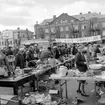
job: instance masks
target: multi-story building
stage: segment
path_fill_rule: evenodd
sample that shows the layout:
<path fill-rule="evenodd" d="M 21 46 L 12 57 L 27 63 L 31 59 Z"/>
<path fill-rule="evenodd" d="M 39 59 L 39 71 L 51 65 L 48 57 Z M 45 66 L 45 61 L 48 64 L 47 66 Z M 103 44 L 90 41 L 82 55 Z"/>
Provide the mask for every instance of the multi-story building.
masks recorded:
<path fill-rule="evenodd" d="M 89 12 L 85 14 L 83 14 L 81 13 L 77 15 L 70 16 L 66 13 L 64 13 L 57 17 L 54 14 L 53 18 L 49 19 L 45 19 L 41 24 L 36 23 L 34 27 L 37 40 L 38 39 L 45 39 L 52 40 L 56 38 L 76 38 L 92 36 L 97 35 L 101 35 L 103 40 L 105 39 L 104 36 L 105 38 L 105 15 L 103 15 L 100 13 L 93 13 Z"/>
<path fill-rule="evenodd" d="M 19 41 L 21 44 L 21 42 L 27 40 L 25 41 L 33 39 L 34 35 L 34 33 L 28 30 L 29 29 L 23 30 L 19 28 L 15 29 L 17 30 L 6 30 L 2 31 L 2 33 L 0 35 L 0 46 L 1 48 L 9 46 L 11 46 L 11 47 L 19 45 Z"/>

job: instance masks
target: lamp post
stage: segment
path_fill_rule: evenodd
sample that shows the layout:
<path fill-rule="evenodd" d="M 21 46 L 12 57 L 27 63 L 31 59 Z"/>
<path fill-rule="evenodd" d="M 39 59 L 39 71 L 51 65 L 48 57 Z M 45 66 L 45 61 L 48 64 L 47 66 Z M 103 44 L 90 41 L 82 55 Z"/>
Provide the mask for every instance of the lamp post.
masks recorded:
<path fill-rule="evenodd" d="M 20 28 L 18 28 L 18 47 L 20 47 L 21 41 L 20 30 Z"/>
<path fill-rule="evenodd" d="M 50 23 L 48 23 L 49 31 L 49 44 L 51 47 L 51 30 Z"/>

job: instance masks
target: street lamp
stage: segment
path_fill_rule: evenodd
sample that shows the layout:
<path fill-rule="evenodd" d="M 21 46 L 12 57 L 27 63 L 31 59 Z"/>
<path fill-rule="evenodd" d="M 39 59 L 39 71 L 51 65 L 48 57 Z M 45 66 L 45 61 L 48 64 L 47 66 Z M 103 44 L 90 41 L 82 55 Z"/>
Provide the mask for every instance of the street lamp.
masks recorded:
<path fill-rule="evenodd" d="M 20 30 L 20 28 L 18 28 L 18 47 L 20 47 L 21 41 Z"/>
<path fill-rule="evenodd" d="M 49 43 L 51 47 L 51 31 L 50 22 L 48 23 L 49 31 L 49 36 L 50 34 L 49 39 Z"/>

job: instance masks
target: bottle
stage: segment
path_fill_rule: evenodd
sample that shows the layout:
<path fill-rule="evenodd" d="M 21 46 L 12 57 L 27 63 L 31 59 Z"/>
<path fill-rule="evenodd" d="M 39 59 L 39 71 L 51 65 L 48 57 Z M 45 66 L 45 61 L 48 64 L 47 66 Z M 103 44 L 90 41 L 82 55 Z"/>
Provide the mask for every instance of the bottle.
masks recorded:
<path fill-rule="evenodd" d="M 15 74 L 15 76 L 18 76 L 20 73 L 20 67 L 16 67 Z"/>
<path fill-rule="evenodd" d="M 21 97 L 19 95 L 18 99 L 19 101 L 19 105 L 22 105 Z"/>

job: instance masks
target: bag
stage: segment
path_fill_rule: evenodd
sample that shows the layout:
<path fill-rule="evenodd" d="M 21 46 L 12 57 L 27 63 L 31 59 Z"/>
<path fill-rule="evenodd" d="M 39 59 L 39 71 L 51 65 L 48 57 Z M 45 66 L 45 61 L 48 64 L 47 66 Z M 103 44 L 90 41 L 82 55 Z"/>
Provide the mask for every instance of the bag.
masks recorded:
<path fill-rule="evenodd" d="M 0 67 L 0 76 L 2 76 L 7 77 L 8 75 L 8 71 L 6 66 L 2 66 L 4 67 Z"/>

